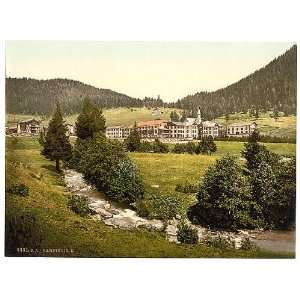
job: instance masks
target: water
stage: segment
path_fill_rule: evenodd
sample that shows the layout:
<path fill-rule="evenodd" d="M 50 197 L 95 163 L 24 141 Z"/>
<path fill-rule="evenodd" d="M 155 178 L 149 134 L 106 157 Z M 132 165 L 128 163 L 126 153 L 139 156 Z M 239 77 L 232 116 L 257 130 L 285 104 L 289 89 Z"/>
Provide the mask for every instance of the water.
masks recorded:
<path fill-rule="evenodd" d="M 89 201 L 89 208 L 93 211 L 96 218 L 102 221 L 107 225 L 118 228 L 129 229 L 137 228 L 143 226 L 157 230 L 163 230 L 164 227 L 162 221 L 158 220 L 149 220 L 138 216 L 136 212 L 127 205 L 117 203 L 110 200 L 102 193 L 96 190 L 90 185 L 86 183 L 82 175 L 82 174 L 68 168 L 65 172 L 65 181 L 67 186 L 72 193 L 78 195 L 86 196 Z M 238 234 L 229 233 L 234 236 L 233 239 L 242 237 L 250 237 L 255 244 L 262 249 L 270 251 L 281 252 L 295 252 L 295 231 L 250 231 L 242 231 Z M 176 242 L 176 224 L 169 224 L 166 229 L 167 238 L 171 241 Z M 197 226 L 199 238 L 205 237 L 209 232 L 207 229 Z M 224 235 L 226 236 L 229 234 L 224 231 Z"/>
<path fill-rule="evenodd" d="M 83 177 L 80 173 L 70 169 L 66 169 L 64 173 L 65 173 L 65 181 L 67 186 L 72 193 L 78 195 L 86 196 L 89 201 L 89 205 L 90 209 L 94 212 L 95 217 L 102 221 L 107 225 L 128 229 L 136 228 L 142 226 L 159 230 L 163 230 L 163 225 L 162 221 L 158 220 L 150 220 L 143 218 L 139 217 L 135 211 L 126 205 L 117 203 L 110 200 L 102 193 L 96 190 L 90 185 L 86 183 Z"/>

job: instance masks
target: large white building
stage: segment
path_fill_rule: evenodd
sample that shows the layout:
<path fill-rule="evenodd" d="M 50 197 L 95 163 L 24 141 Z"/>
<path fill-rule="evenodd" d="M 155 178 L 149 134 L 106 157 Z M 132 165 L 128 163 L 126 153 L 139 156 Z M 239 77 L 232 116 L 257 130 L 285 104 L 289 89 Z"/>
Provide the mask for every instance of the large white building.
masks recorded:
<path fill-rule="evenodd" d="M 228 125 L 227 124 L 226 132 L 226 136 L 248 136 L 257 128 L 257 124 L 254 122 L 250 123 L 235 123 Z"/>
<path fill-rule="evenodd" d="M 197 118 L 188 118 L 182 122 L 169 121 L 160 119 L 156 120 L 143 121 L 136 124 L 137 130 L 142 138 L 147 138 L 151 139 L 156 138 L 186 140 L 198 139 L 204 137 L 212 136 L 213 138 L 223 136 L 246 136 L 251 134 L 257 126 L 255 122 L 251 123 L 236 123 L 226 126 L 213 121 L 202 121 L 200 107 L 197 114 Z M 108 127 L 106 130 L 106 135 L 108 138 L 119 139 L 124 139 L 128 137 L 129 133 L 133 130 L 133 126 L 128 127 L 118 126 L 113 127 Z"/>

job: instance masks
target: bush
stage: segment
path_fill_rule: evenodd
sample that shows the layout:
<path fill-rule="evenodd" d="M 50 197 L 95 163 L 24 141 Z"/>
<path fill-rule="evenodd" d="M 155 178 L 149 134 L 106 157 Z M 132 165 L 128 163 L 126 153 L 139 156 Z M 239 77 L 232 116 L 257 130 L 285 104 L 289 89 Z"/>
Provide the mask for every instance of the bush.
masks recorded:
<path fill-rule="evenodd" d="M 223 250 L 227 249 L 231 249 L 235 248 L 234 242 L 229 239 L 226 238 L 221 236 L 222 235 L 218 235 L 215 237 L 210 237 L 204 242 L 209 246 L 215 248 L 223 249 Z"/>
<path fill-rule="evenodd" d="M 147 217 L 151 219 L 158 219 L 167 220 L 172 218 L 179 214 L 182 215 L 184 211 L 182 200 L 176 197 L 169 195 L 158 195 L 152 194 L 145 199 L 137 202 L 136 204 L 137 212 L 140 216 Z"/>
<path fill-rule="evenodd" d="M 172 151 L 172 152 L 177 153 L 185 153 L 194 154 L 196 151 L 196 147 L 195 143 L 191 142 L 187 142 L 189 143 L 176 143 Z"/>
<path fill-rule="evenodd" d="M 153 146 L 153 151 L 156 153 L 168 153 L 169 151 L 168 145 L 163 143 L 158 139 L 155 139 Z"/>
<path fill-rule="evenodd" d="M 195 152 L 197 154 L 210 154 L 217 151 L 217 147 L 211 135 L 207 137 L 202 137 L 201 141 L 200 142 L 196 147 Z"/>
<path fill-rule="evenodd" d="M 72 211 L 73 211 L 83 217 L 87 216 L 90 212 L 90 210 L 88 204 L 88 198 L 84 196 L 76 195 L 72 195 L 68 203 L 68 204 Z"/>
<path fill-rule="evenodd" d="M 183 184 L 177 184 L 175 190 L 175 191 L 188 194 L 191 193 L 197 193 L 199 188 L 198 189 L 198 185 L 195 185 L 190 183 L 187 183 Z"/>
<path fill-rule="evenodd" d="M 102 191 L 107 194 L 110 198 L 119 202 L 132 203 L 143 198 L 144 192 L 143 184 L 138 171 L 127 155 L 122 144 L 116 141 L 107 140 L 105 137 L 99 137 L 88 142 L 87 150 L 83 152 L 80 161 L 80 169 L 87 181 L 96 186 L 98 190 Z"/>
<path fill-rule="evenodd" d="M 177 227 L 178 228 L 177 237 L 177 238 L 180 243 L 189 244 L 196 244 L 198 241 L 198 232 L 196 228 L 194 228 L 187 223 L 188 222 L 182 221 L 184 222 L 180 222 Z"/>
<path fill-rule="evenodd" d="M 241 244 L 241 248 L 239 249 L 244 250 L 253 250 L 257 249 L 257 248 L 256 244 L 251 241 L 250 238 L 246 237 L 242 239 Z"/>
<path fill-rule="evenodd" d="M 153 144 L 147 141 L 143 141 L 143 143 L 142 141 L 139 147 L 138 152 L 143 152 L 145 153 L 154 152 L 153 148 Z"/>
<path fill-rule="evenodd" d="M 22 184 L 15 184 L 13 185 L 9 188 L 7 190 L 8 193 L 15 194 L 23 197 L 27 197 L 29 194 L 29 187 L 27 185 L 20 183 Z"/>
<path fill-rule="evenodd" d="M 215 166 L 210 167 L 205 174 L 197 196 L 198 203 L 190 208 L 188 212 L 188 217 L 194 222 L 203 225 L 218 228 L 234 229 L 239 228 L 254 228 L 258 226 L 259 222 L 256 220 L 256 216 L 259 215 L 259 207 L 249 199 L 249 186 L 245 176 L 243 176 L 242 170 L 233 157 L 227 155 L 216 162 Z"/>
<path fill-rule="evenodd" d="M 43 238 L 42 235 L 42 231 L 36 217 L 30 213 L 25 213 L 20 215 L 14 216 L 7 216 L 5 223 L 5 256 L 20 256 L 24 255 L 17 251 L 18 248 L 28 248 L 29 252 L 32 248 L 33 251 L 40 249 Z M 32 252 L 26 255 L 34 256 L 39 254 L 38 253 Z"/>

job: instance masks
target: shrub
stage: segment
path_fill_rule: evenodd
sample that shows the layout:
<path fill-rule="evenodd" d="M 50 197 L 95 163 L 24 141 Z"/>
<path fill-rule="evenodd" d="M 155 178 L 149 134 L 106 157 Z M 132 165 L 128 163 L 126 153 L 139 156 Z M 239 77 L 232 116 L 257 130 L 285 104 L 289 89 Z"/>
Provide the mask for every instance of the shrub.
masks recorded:
<path fill-rule="evenodd" d="M 156 153 L 168 153 L 169 151 L 168 145 L 163 143 L 158 139 L 156 138 L 153 145 L 153 151 Z"/>
<path fill-rule="evenodd" d="M 198 241 L 198 232 L 196 228 L 194 228 L 186 222 L 184 221 L 183 221 L 179 223 L 177 227 L 178 228 L 177 237 L 177 238 L 180 243 L 189 244 L 196 244 Z"/>
<path fill-rule="evenodd" d="M 199 188 L 198 189 L 198 185 L 195 185 L 190 183 L 187 183 L 183 184 L 177 184 L 175 190 L 175 191 L 188 194 L 191 193 L 197 193 Z"/>
<path fill-rule="evenodd" d="M 90 210 L 88 204 L 88 198 L 84 196 L 76 195 L 72 195 L 68 203 L 68 204 L 72 211 L 73 211 L 83 217 L 87 216 L 90 212 Z"/>
<path fill-rule="evenodd" d="M 23 197 L 27 197 L 29 194 L 29 187 L 27 185 L 20 183 L 22 184 L 15 184 L 13 185 L 9 188 L 7 190 L 8 193 L 15 194 Z"/>
<path fill-rule="evenodd" d="M 116 141 L 107 140 L 106 138 L 98 136 L 100 137 L 89 141 L 87 147 L 80 159 L 80 169 L 84 175 L 85 179 L 96 186 L 98 190 L 101 190 L 114 200 L 121 202 L 132 203 L 142 198 L 144 194 L 144 187 L 138 171 L 127 155 L 122 144 Z"/>
<path fill-rule="evenodd" d="M 243 250 L 253 250 L 257 249 L 257 247 L 255 243 L 250 240 L 250 238 L 246 237 L 244 237 L 241 242 L 241 246 L 240 249 Z"/>
<path fill-rule="evenodd" d="M 255 218 L 259 213 L 259 208 L 253 202 L 249 200 L 249 186 L 245 176 L 243 176 L 241 167 L 237 163 L 233 157 L 228 155 L 217 161 L 215 165 L 209 168 L 205 174 L 197 195 L 198 203 L 190 208 L 188 212 L 188 216 L 193 222 L 212 227 L 219 228 L 233 229 L 240 228 L 252 228 L 257 226 L 257 221 Z"/>
<path fill-rule="evenodd" d="M 153 144 L 147 141 L 142 141 L 140 145 L 138 151 L 141 152 L 147 153 L 148 152 L 154 152 L 153 149 Z"/>
<path fill-rule="evenodd" d="M 14 216 L 7 216 L 5 223 L 5 256 L 19 256 L 24 255 L 17 251 L 18 248 L 26 248 L 34 250 L 41 248 L 41 244 L 43 239 L 42 235 L 42 231 L 36 217 L 30 213 L 25 213 L 20 215 Z M 27 255 L 33 256 L 36 255 L 35 252 L 31 252 Z"/>
<path fill-rule="evenodd" d="M 196 147 L 195 143 L 191 142 L 187 142 L 189 143 L 176 143 L 172 151 L 172 152 L 177 153 L 187 153 L 192 154 L 196 152 Z"/>
<path fill-rule="evenodd" d="M 182 215 L 184 211 L 183 203 L 180 199 L 172 195 L 158 195 L 152 194 L 145 199 L 137 202 L 136 205 L 137 211 L 140 216 L 147 217 L 151 219 L 160 219 L 165 220 L 170 219 L 178 215 Z"/>
<path fill-rule="evenodd" d="M 234 242 L 227 238 L 223 237 L 222 236 L 218 234 L 216 237 L 210 237 L 206 239 L 205 243 L 209 246 L 213 247 L 214 248 L 225 249 L 231 249 L 235 248 Z"/>

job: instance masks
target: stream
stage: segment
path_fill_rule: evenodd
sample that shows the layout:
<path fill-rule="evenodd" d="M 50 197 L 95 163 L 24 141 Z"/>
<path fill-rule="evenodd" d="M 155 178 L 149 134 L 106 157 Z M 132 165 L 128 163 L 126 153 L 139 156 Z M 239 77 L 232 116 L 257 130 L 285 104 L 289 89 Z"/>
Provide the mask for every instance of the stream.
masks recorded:
<path fill-rule="evenodd" d="M 179 221 L 175 219 L 169 221 L 165 229 L 163 222 L 160 220 L 142 218 L 137 215 L 136 211 L 125 205 L 112 201 L 107 198 L 105 194 L 98 191 L 90 185 L 86 183 L 81 173 L 75 171 L 67 168 L 64 172 L 66 185 L 72 194 L 77 195 L 81 195 L 87 197 L 89 202 L 89 206 L 95 218 L 109 226 L 112 226 L 116 228 L 127 229 L 142 227 L 159 231 L 165 230 L 167 239 L 171 242 L 177 242 L 177 225 Z M 239 230 L 238 233 L 226 232 L 214 232 L 202 227 L 192 225 L 198 229 L 198 236 L 200 241 L 210 236 L 220 235 L 233 241 L 237 250 L 241 245 L 241 240 L 246 237 L 255 243 L 259 248 L 270 251 L 281 252 L 295 252 L 295 231 L 265 231 L 251 230 L 247 231 L 243 230 Z"/>

